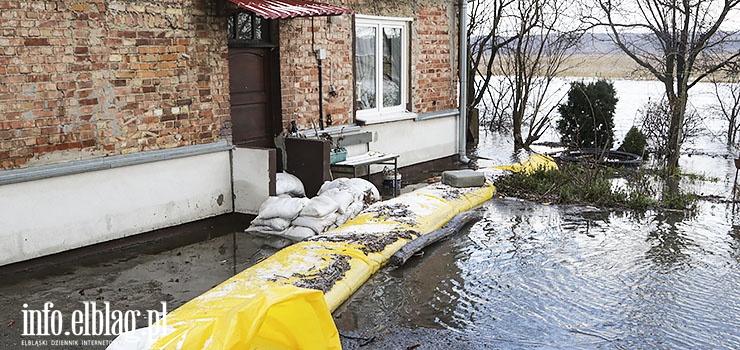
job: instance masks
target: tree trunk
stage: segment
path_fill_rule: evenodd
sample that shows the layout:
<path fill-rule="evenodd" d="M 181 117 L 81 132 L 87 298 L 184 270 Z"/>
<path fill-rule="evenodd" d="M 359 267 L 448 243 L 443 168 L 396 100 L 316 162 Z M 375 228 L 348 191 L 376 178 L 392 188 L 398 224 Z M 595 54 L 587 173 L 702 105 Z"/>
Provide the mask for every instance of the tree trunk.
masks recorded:
<path fill-rule="evenodd" d="M 526 147 L 525 146 L 522 136 L 522 117 L 520 111 L 514 111 L 512 117 L 512 123 L 514 142 L 514 150 L 518 150 Z"/>
<path fill-rule="evenodd" d="M 669 129 L 669 141 L 667 145 L 667 169 L 670 176 L 674 175 L 678 169 L 682 143 L 683 133 L 683 126 L 685 117 L 687 96 L 686 95 L 686 90 L 682 90 L 675 98 L 669 99 L 669 103 L 671 112 L 671 117 Z"/>
<path fill-rule="evenodd" d="M 734 145 L 735 143 L 737 130 L 736 127 L 736 119 L 734 115 L 732 115 L 729 120 L 728 126 L 727 145 L 729 147 Z"/>
<path fill-rule="evenodd" d="M 404 264 L 412 255 L 426 247 L 461 230 L 467 223 L 478 221 L 482 219 L 484 215 L 480 210 L 471 210 L 459 214 L 454 217 L 447 223 L 440 228 L 434 231 L 419 237 L 406 244 L 389 259 L 389 265 L 398 267 Z"/>

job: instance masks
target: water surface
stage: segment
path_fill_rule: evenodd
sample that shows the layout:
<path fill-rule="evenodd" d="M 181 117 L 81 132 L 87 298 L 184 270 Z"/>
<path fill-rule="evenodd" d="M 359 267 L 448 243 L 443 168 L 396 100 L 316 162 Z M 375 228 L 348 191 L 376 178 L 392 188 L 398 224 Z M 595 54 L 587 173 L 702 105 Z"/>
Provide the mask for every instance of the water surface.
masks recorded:
<path fill-rule="evenodd" d="M 557 349 L 739 349 L 740 345 L 740 209 L 733 206 L 731 193 L 736 170 L 732 161 L 735 151 L 726 147 L 720 134 L 723 127 L 719 119 L 708 114 L 705 120 L 706 132 L 687 143 L 680 163 L 684 172 L 704 175 L 709 181 L 684 182 L 683 187 L 705 196 L 691 212 L 651 210 L 644 212 L 610 210 L 584 206 L 550 205 L 500 197 L 484 204 L 485 218 L 445 241 L 427 248 L 424 256 L 396 270 L 380 270 L 334 314 L 346 349 L 360 348 L 361 343 L 372 349 Z M 631 126 L 638 122 L 637 111 L 646 100 L 658 96 L 655 82 L 618 81 L 614 84 L 620 96 L 617 112 L 615 136 L 619 141 Z M 509 135 L 485 134 L 474 154 L 491 160 L 478 159 L 478 166 L 506 163 L 516 159 Z M 695 90 L 694 105 L 705 112 L 712 99 L 703 92 L 709 87 L 700 84 Z M 551 133 L 545 136 L 544 141 L 557 141 L 557 136 Z"/>

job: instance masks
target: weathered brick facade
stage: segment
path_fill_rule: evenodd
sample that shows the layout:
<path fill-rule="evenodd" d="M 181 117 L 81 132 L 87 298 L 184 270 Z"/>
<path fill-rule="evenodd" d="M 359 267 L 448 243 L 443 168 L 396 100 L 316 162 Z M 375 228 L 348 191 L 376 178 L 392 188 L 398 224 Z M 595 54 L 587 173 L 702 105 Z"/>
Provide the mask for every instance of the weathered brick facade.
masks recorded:
<path fill-rule="evenodd" d="M 352 107 L 354 83 L 353 77 L 352 48 L 353 43 L 351 18 L 347 15 L 335 17 L 297 18 L 280 21 L 281 82 L 283 123 L 286 128 L 294 119 L 301 128 L 311 127 L 311 119 L 318 124 L 319 108 L 319 98 L 318 63 L 313 49 L 321 48 L 326 50 L 328 59 L 323 62 L 323 78 L 324 116 L 330 115 L 335 125 L 352 123 Z M 330 94 L 332 85 L 337 95 Z"/>
<path fill-rule="evenodd" d="M 0 169 L 10 169 L 57 162 L 100 157 L 213 142 L 222 139 L 231 140 L 228 63 L 225 18 L 216 14 L 216 0 L 74 0 L 38 1 L 0 0 Z M 318 123 L 318 67 L 313 48 L 324 48 L 328 53 L 323 68 L 324 116 L 330 115 L 335 126 L 354 122 L 353 27 L 351 15 L 344 16 L 285 19 L 279 22 L 280 66 L 283 126 L 296 119 L 301 129 L 310 128 L 312 118 Z M 397 17 L 411 17 L 410 105 L 416 114 L 456 108 L 457 83 L 456 54 L 456 2 L 436 0 L 401 1 L 331 0 L 325 1 L 351 8 L 358 14 Z"/>
<path fill-rule="evenodd" d="M 415 113 L 424 113 L 452 109 L 457 107 L 457 75 L 456 48 L 455 11 L 443 6 L 422 6 L 416 12 L 417 20 L 414 24 L 414 49 L 412 53 L 412 101 Z M 452 6 L 450 2 L 448 6 Z"/>
<path fill-rule="evenodd" d="M 313 52 L 313 48 L 325 48 L 329 59 L 325 60 L 323 69 L 324 87 L 324 115 L 331 115 L 334 125 L 353 123 L 354 76 L 353 71 L 353 29 L 351 17 L 346 15 L 329 19 L 325 17 L 289 19 L 280 21 L 280 46 L 283 126 L 287 127 L 291 120 L 296 120 L 300 128 L 311 128 L 311 118 L 318 124 L 318 64 Z M 455 1 L 392 1 L 347 0 L 343 1 L 324 1 L 353 9 L 357 14 L 396 17 L 410 17 L 415 19 L 411 25 L 410 83 L 412 112 L 423 113 L 447 110 L 457 108 L 457 25 Z M 337 96 L 332 96 L 328 93 L 333 84 Z"/>
<path fill-rule="evenodd" d="M 213 142 L 230 136 L 227 51 L 224 20 L 212 14 L 211 1 L 201 0 L 116 1 L 104 0 L 70 1 L 34 1 L 0 0 L 0 170 L 69 160 L 90 158 Z"/>

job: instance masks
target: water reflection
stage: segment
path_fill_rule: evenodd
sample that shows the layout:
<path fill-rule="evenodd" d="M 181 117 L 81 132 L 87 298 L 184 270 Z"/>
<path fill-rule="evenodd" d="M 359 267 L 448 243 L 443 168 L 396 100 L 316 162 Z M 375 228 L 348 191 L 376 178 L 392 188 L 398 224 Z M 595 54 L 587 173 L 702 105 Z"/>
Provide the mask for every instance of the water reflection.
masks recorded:
<path fill-rule="evenodd" d="M 686 232 L 686 226 L 682 223 L 692 215 L 688 212 L 680 211 L 676 212 L 670 211 L 656 214 L 654 220 L 657 224 L 655 229 L 649 232 L 647 236 L 647 242 L 651 244 L 651 248 L 646 253 L 646 258 L 652 260 L 659 270 L 671 271 L 676 265 L 686 264 L 691 258 L 686 248 L 693 243 L 692 239 L 688 236 L 689 232 Z"/>
<path fill-rule="evenodd" d="M 730 246 L 732 250 L 732 255 L 736 262 L 740 263 L 740 225 L 733 225 L 731 229 L 728 233 L 732 240 L 730 243 Z"/>

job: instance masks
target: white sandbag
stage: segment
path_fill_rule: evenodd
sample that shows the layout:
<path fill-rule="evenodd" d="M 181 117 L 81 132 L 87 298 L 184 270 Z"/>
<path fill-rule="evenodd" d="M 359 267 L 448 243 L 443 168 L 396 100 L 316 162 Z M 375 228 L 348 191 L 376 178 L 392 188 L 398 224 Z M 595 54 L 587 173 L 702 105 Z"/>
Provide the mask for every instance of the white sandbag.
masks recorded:
<path fill-rule="evenodd" d="M 255 225 L 250 225 L 247 229 L 243 230 L 248 233 L 254 233 L 268 235 L 279 235 L 283 234 L 285 230 L 275 230 L 272 228 L 268 226 Z"/>
<path fill-rule="evenodd" d="M 305 189 L 303 184 L 300 179 L 293 175 L 285 172 L 281 172 L 276 174 L 276 195 L 287 194 L 293 197 L 305 197 Z"/>
<path fill-rule="evenodd" d="M 329 182 L 325 182 L 318 192 L 318 196 L 330 190 L 336 189 L 348 191 L 354 194 L 356 199 L 362 201 L 369 203 L 372 203 L 380 200 L 381 198 L 380 194 L 376 187 L 369 181 L 359 178 L 339 178 Z"/>
<path fill-rule="evenodd" d="M 365 193 L 365 201 L 370 203 L 381 200 L 380 194 L 377 188 L 370 182 L 366 180 L 359 178 L 351 178 L 348 183 L 354 190 L 360 192 Z"/>
<path fill-rule="evenodd" d="M 337 211 L 339 207 L 336 201 L 329 197 L 322 196 L 318 196 L 311 199 L 303 208 L 300 212 L 300 216 L 303 217 L 307 216 L 310 217 L 324 217 Z"/>
<path fill-rule="evenodd" d="M 337 220 L 336 218 L 335 224 L 338 226 L 340 226 L 346 222 L 351 218 L 355 216 L 348 214 L 350 213 L 340 214 L 338 212 Z"/>
<path fill-rule="evenodd" d="M 299 226 L 309 228 L 317 234 L 324 232 L 327 228 L 334 224 L 337 218 L 337 214 L 335 212 L 324 217 L 320 217 L 300 216 L 293 221 L 293 226 Z"/>
<path fill-rule="evenodd" d="M 332 189 L 349 189 L 349 178 L 338 178 L 332 181 L 327 181 L 323 183 L 317 194 L 320 195 L 325 192 Z"/>
<path fill-rule="evenodd" d="M 292 220 L 289 220 L 279 217 L 275 218 L 267 219 L 255 218 L 251 223 L 252 226 L 266 226 L 271 228 L 276 231 L 282 231 L 290 227 Z"/>
<path fill-rule="evenodd" d="M 295 243 L 291 239 L 284 237 L 287 230 L 275 231 L 267 226 L 257 226 L 253 225 L 246 229 L 245 232 L 254 236 L 254 241 L 260 246 L 268 246 L 275 249 L 281 249 Z"/>
<path fill-rule="evenodd" d="M 289 239 L 295 242 L 301 241 L 309 237 L 316 235 L 315 231 L 309 228 L 300 226 L 293 226 L 285 231 L 283 235 L 284 237 Z"/>
<path fill-rule="evenodd" d="M 306 198 L 293 198 L 273 197 L 269 197 L 266 201 L 261 204 L 257 218 L 261 219 L 282 218 L 287 220 L 291 220 L 298 216 L 303 208 L 310 201 Z"/>
<path fill-rule="evenodd" d="M 339 207 L 337 211 L 340 214 L 344 214 L 348 210 L 349 206 L 355 202 L 355 197 L 352 193 L 348 191 L 335 188 L 324 192 L 320 196 L 324 197 L 328 197 L 337 203 Z"/>

